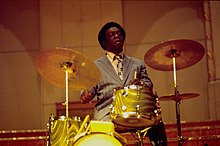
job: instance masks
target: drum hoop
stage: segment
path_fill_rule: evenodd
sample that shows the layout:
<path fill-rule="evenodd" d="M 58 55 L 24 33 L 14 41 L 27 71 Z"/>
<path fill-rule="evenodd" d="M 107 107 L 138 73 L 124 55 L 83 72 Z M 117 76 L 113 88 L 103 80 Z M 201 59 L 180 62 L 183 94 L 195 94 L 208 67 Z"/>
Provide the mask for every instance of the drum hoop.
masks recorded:
<path fill-rule="evenodd" d="M 52 121 L 60 120 L 67 121 L 65 120 L 69 120 L 80 121 L 78 122 L 82 121 L 80 117 L 76 116 L 72 116 L 67 118 L 66 116 L 54 116 L 50 118 Z"/>
<path fill-rule="evenodd" d="M 74 141 L 73 146 L 75 144 L 80 140 L 87 137 L 87 136 L 98 135 L 103 135 L 108 136 L 113 138 L 119 142 L 120 142 L 114 135 L 113 133 L 109 134 L 108 134 L 104 132 L 89 132 L 87 133 L 86 133 L 83 135 L 79 137 Z"/>
<path fill-rule="evenodd" d="M 157 95 L 153 93 L 145 87 L 144 86 L 136 85 L 128 85 L 128 86 L 117 88 L 115 89 L 115 93 L 117 93 L 121 91 L 125 91 L 123 90 L 127 91 L 132 90 L 142 90 L 140 91 L 144 90 L 147 91 L 145 93 L 153 97 L 158 98 L 158 95 Z M 138 88 L 135 88 L 136 87 Z"/>

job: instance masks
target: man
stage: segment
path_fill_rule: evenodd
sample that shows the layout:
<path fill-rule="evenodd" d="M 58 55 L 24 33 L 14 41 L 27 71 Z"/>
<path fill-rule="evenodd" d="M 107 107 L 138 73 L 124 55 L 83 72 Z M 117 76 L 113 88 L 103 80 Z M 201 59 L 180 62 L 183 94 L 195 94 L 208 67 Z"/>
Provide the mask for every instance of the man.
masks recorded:
<path fill-rule="evenodd" d="M 122 27 L 117 23 L 113 22 L 109 22 L 104 25 L 99 32 L 98 37 L 98 41 L 101 46 L 106 52 L 106 54 L 95 61 L 95 63 L 99 70 L 101 75 L 100 82 L 96 86 L 82 92 L 80 98 L 83 103 L 86 103 L 93 99 L 96 95 L 97 99 L 97 104 L 95 105 L 94 118 L 96 120 L 107 121 L 111 121 L 110 112 L 110 108 L 113 102 L 114 90 L 120 89 L 127 86 L 132 85 L 130 84 L 141 86 L 145 88 L 151 93 L 153 89 L 153 84 L 148 76 L 144 62 L 138 59 L 128 56 L 124 54 L 124 42 L 126 37 L 126 33 Z M 167 142 L 166 135 L 163 122 L 160 123 L 150 128 L 147 133 L 152 144 L 153 145 L 162 146 L 160 145 L 166 146 Z"/>

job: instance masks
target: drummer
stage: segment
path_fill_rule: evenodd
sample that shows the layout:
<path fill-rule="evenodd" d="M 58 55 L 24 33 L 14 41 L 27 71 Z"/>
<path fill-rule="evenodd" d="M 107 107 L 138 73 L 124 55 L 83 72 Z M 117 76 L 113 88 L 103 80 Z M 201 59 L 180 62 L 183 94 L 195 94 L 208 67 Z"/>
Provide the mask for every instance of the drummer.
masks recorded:
<path fill-rule="evenodd" d="M 124 52 L 124 42 L 126 37 L 126 33 L 124 29 L 118 23 L 114 22 L 108 22 L 101 28 L 98 34 L 98 40 L 100 45 L 106 52 L 104 55 L 96 60 L 95 63 L 99 70 L 101 75 L 100 83 L 98 83 L 95 87 L 82 91 L 80 98 L 83 103 L 87 103 L 92 100 L 96 95 L 97 99 L 97 104 L 95 105 L 94 116 L 94 120 L 111 121 L 110 114 L 110 107 L 113 101 L 114 89 L 121 89 L 132 84 L 142 86 L 151 92 L 153 91 L 153 84 L 151 80 L 148 76 L 144 61 L 128 56 Z M 167 139 L 163 121 L 159 123 L 148 130 L 146 135 L 148 136 L 153 146 L 167 146 Z"/>

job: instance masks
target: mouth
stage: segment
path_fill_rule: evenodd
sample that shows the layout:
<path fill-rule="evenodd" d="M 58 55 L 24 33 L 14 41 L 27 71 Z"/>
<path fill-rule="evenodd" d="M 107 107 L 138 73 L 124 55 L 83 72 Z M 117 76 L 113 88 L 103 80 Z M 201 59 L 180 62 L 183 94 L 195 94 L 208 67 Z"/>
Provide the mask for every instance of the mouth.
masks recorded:
<path fill-rule="evenodd" d="M 117 40 L 113 43 L 118 44 L 122 44 L 122 41 L 121 40 Z"/>

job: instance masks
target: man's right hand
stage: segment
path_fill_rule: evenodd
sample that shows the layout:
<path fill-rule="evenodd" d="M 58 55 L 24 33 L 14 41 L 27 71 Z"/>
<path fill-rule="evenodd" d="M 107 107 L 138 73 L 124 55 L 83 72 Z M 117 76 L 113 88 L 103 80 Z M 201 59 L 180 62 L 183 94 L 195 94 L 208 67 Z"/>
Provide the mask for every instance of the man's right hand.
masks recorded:
<path fill-rule="evenodd" d="M 80 97 L 80 101 L 83 103 L 88 103 L 91 99 L 92 101 L 92 99 L 94 96 L 94 94 L 88 90 L 84 90 L 81 95 Z"/>

